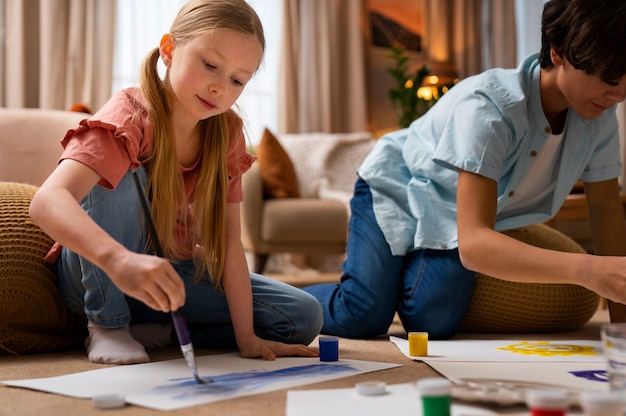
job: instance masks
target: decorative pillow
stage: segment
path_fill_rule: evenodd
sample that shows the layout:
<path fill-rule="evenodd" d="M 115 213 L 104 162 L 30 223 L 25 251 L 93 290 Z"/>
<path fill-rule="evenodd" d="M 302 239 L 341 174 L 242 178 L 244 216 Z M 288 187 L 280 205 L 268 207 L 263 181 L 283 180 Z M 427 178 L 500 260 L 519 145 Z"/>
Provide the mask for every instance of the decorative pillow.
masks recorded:
<path fill-rule="evenodd" d="M 505 281 L 478 273 L 471 304 L 460 328 L 460 332 L 511 333 L 538 333 L 567 331 L 576 329 L 588 322 L 599 306 L 600 298 L 597 294 L 581 286 L 570 284 L 546 284 L 522 283 Z M 503 232 L 512 237 L 535 246 L 564 252 L 585 253 L 584 249 L 569 237 L 554 229 L 543 224 L 539 224 Z"/>
<path fill-rule="evenodd" d="M 274 135 L 266 128 L 257 149 L 256 153 L 258 157 L 259 170 L 263 184 L 265 198 L 299 198 L 300 194 L 294 166 L 288 154 Z"/>
<path fill-rule="evenodd" d="M 375 142 L 370 132 L 343 133 L 330 133 L 315 132 L 307 133 L 281 134 L 276 137 L 293 162 L 301 198 L 321 198 L 320 191 L 323 187 L 335 191 L 339 190 L 337 185 L 339 173 L 330 171 L 333 160 L 340 152 L 348 158 L 342 161 L 347 174 L 344 180 L 349 182 L 348 191 L 352 193 L 356 175 L 356 170 L 365 156 L 360 150 L 363 145 L 367 146 Z M 347 151 L 348 146 L 353 148 Z"/>
<path fill-rule="evenodd" d="M 86 335 L 86 322 L 70 312 L 63 303 L 57 289 L 57 275 L 55 266 L 42 260 L 54 242 L 39 227 L 32 222 L 28 214 L 28 207 L 37 187 L 30 185 L 8 182 L 0 182 L 0 354 L 15 354 L 53 351 L 81 347 Z"/>

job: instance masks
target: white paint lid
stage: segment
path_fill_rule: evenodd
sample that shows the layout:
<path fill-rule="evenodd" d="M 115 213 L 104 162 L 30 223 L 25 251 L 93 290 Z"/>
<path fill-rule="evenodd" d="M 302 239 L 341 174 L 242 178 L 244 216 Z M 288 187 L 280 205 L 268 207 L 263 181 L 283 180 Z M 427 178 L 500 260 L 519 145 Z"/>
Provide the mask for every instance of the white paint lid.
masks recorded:
<path fill-rule="evenodd" d="M 359 395 L 369 396 L 373 396 L 382 395 L 386 393 L 386 383 L 379 381 L 367 381 L 365 382 L 361 382 L 356 384 L 356 390 Z"/>
<path fill-rule="evenodd" d="M 452 383 L 448 379 L 442 378 L 431 377 L 427 378 L 421 379 L 417 381 L 417 387 L 419 391 L 422 396 L 446 396 L 451 394 L 452 388 Z"/>
<path fill-rule="evenodd" d="M 120 394 L 104 394 L 102 395 L 97 395 L 92 398 L 92 402 L 94 407 L 101 409 L 106 409 L 119 408 L 125 406 L 125 397 Z"/>
<path fill-rule="evenodd" d="M 557 410 L 562 410 L 567 408 L 569 402 L 567 393 L 561 391 L 551 390 L 541 390 L 533 389 L 526 392 L 526 402 L 529 408 L 535 408 Z"/>

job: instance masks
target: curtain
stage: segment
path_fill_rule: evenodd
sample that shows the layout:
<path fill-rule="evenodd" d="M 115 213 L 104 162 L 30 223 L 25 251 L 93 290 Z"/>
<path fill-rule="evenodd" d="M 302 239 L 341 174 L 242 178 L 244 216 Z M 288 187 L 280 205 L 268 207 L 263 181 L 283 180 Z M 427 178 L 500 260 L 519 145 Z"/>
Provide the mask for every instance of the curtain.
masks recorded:
<path fill-rule="evenodd" d="M 279 133 L 295 133 L 318 132 L 333 133 L 367 131 L 367 116 L 365 40 L 363 36 L 362 21 L 364 14 L 364 3 L 360 0 L 284 0 L 283 13 L 283 37 L 279 91 Z"/>
<path fill-rule="evenodd" d="M 56 109 L 67 109 L 76 102 L 85 103 L 96 111 L 111 95 L 115 5 L 113 0 L 3 0 L 5 4 L 1 24 L 4 30 L 4 48 L 0 50 L 1 74 L 0 103 L 3 107 L 22 107 Z"/>
<path fill-rule="evenodd" d="M 452 51 L 453 59 L 459 78 L 464 78 L 494 67 L 515 67 L 517 63 L 516 53 L 515 8 L 515 0 L 452 0 L 448 3 L 440 2 L 436 0 L 428 0 L 431 7 L 442 7 L 445 3 L 451 7 L 452 25 L 446 28 L 452 33 Z M 432 37 L 436 37 L 438 33 L 433 33 Z"/>
<path fill-rule="evenodd" d="M 484 9 L 483 14 L 485 23 L 482 28 L 485 32 L 486 44 L 484 47 L 483 70 L 494 67 L 513 68 L 517 66 L 517 58 L 515 10 L 515 0 L 485 0 L 483 5 Z"/>
<path fill-rule="evenodd" d="M 482 8 L 481 6 L 482 0 L 453 0 L 449 7 L 452 7 L 452 41 L 452 51 L 453 61 L 459 78 L 464 78 L 470 75 L 481 72 L 482 64 Z"/>

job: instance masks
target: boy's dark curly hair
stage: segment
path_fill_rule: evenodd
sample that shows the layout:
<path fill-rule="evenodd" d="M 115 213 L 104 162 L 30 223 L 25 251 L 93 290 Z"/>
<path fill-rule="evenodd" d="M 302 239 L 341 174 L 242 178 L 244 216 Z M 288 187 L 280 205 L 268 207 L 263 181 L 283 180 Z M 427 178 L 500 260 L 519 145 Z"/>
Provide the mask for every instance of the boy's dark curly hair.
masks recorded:
<path fill-rule="evenodd" d="M 626 0 L 550 0 L 544 6 L 542 18 L 542 44 L 539 61 L 542 68 L 549 68 L 553 66 L 550 54 L 551 48 L 568 60 L 574 68 L 584 71 L 588 74 L 597 75 L 604 81 L 610 84 L 616 84 L 626 73 Z"/>

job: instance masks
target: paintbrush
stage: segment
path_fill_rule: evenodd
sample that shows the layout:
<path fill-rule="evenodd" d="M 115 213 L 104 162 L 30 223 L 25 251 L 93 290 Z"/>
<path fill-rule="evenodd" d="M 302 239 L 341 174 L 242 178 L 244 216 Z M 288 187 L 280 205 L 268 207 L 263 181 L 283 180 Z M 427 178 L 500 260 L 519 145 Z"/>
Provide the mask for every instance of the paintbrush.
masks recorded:
<path fill-rule="evenodd" d="M 173 322 L 181 348 L 184 357 L 192 371 L 195 379 L 200 384 L 205 384 L 211 382 L 211 379 L 205 380 L 199 377 L 196 364 L 193 348 L 185 318 L 181 310 L 172 311 L 172 316 Z M 151 215 L 148 198 L 136 172 L 132 171 L 134 180 L 148 227 L 151 239 L 157 256 L 164 257 L 162 248 Z"/>

